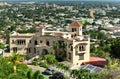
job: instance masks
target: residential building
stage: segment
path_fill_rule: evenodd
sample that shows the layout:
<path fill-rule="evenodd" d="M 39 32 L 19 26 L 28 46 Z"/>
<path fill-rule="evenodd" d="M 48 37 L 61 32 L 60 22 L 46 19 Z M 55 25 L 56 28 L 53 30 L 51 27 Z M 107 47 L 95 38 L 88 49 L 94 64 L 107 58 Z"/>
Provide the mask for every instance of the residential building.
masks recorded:
<path fill-rule="evenodd" d="M 61 46 L 64 46 L 66 50 L 66 52 L 63 52 L 66 54 L 66 58 L 65 60 L 71 63 L 72 63 L 73 66 L 80 65 L 84 62 L 85 62 L 89 61 L 90 55 L 90 39 L 89 35 L 83 35 L 82 33 L 82 29 L 83 25 L 80 23 L 76 21 L 72 22 L 74 23 L 69 24 L 68 29 L 64 31 L 62 30 L 63 31 L 57 30 L 58 31 L 54 30 L 47 30 L 45 26 L 43 25 L 39 25 L 41 26 L 36 27 L 36 32 L 33 34 L 20 34 L 18 33 L 10 35 L 10 52 L 14 52 L 24 54 L 30 54 L 32 56 L 46 54 L 50 53 L 54 54 L 57 52 L 54 52 L 53 46 L 56 42 L 57 43 L 61 44 Z"/>

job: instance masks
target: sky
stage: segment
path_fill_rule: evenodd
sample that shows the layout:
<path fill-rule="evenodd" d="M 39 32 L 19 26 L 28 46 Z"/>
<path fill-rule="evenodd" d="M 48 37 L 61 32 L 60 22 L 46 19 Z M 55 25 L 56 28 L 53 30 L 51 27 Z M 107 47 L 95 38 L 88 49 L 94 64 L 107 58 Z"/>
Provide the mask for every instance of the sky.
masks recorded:
<path fill-rule="evenodd" d="M 1 1 L 120 1 L 120 0 L 0 0 Z"/>

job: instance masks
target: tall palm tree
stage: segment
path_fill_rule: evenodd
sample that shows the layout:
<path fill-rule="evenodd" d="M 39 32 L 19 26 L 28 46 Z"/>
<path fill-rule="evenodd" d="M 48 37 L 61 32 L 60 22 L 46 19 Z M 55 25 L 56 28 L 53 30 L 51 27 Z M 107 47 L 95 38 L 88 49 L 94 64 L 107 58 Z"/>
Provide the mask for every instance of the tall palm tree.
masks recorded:
<path fill-rule="evenodd" d="M 19 54 L 15 53 L 13 53 L 12 56 L 9 57 L 8 60 L 9 58 L 9 63 L 13 64 L 13 69 L 15 73 L 16 71 L 16 65 L 18 64 L 22 64 L 24 63 L 20 61 L 23 59 L 23 56 Z"/>

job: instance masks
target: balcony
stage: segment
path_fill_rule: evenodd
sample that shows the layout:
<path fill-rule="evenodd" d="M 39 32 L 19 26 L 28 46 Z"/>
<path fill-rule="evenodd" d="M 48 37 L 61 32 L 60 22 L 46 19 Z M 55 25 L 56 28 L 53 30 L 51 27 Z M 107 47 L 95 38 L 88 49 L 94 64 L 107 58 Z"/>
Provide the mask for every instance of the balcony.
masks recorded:
<path fill-rule="evenodd" d="M 76 54 L 85 53 L 86 53 L 86 49 L 85 51 L 76 51 Z"/>

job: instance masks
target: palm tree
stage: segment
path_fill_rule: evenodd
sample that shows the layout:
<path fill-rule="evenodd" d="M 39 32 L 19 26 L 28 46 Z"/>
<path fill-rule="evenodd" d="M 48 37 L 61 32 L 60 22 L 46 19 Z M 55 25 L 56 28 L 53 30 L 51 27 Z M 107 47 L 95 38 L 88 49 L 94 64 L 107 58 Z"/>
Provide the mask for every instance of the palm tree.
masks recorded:
<path fill-rule="evenodd" d="M 9 58 L 9 63 L 13 64 L 13 69 L 15 73 L 16 71 L 16 65 L 19 64 L 23 64 L 23 62 L 19 62 L 23 59 L 22 55 L 14 53 L 13 52 L 12 56 L 9 57 L 8 60 Z"/>

